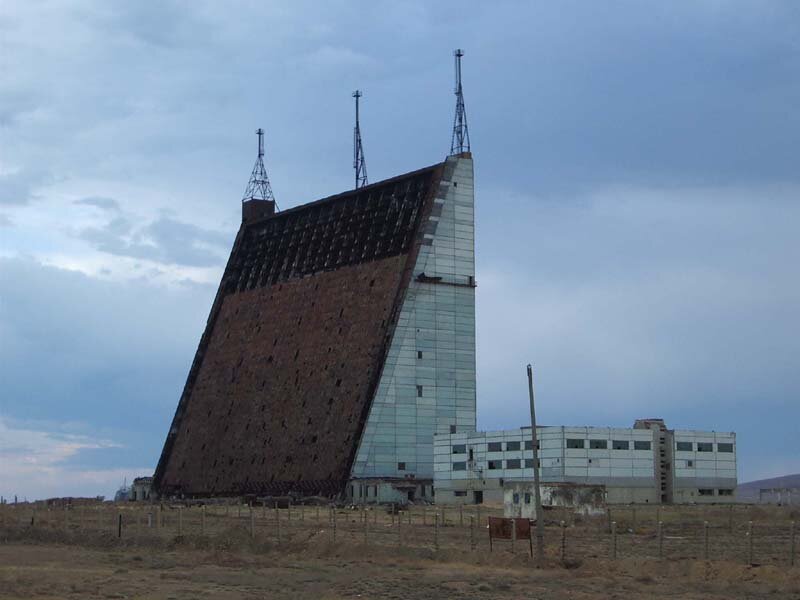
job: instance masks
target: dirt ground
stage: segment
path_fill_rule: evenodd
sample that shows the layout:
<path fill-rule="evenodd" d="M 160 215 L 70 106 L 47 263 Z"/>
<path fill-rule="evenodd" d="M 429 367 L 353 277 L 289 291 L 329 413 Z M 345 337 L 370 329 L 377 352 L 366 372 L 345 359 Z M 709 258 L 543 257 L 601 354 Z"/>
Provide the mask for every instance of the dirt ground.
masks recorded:
<path fill-rule="evenodd" d="M 567 568 L 555 562 L 538 571 L 526 557 L 460 555 L 452 552 L 431 553 L 320 543 L 311 547 L 276 550 L 268 547 L 242 551 L 221 548 L 201 549 L 188 545 L 168 547 L 118 547 L 77 546 L 44 541 L 25 540 L 0 543 L 0 598 L 71 598 L 182 599 L 317 598 L 321 600 L 340 598 L 428 599 L 435 598 L 479 599 L 510 598 L 585 599 L 618 598 L 627 600 L 652 597 L 704 599 L 764 598 L 800 600 L 800 569 L 770 565 L 758 567 L 715 561 L 595 560 Z"/>
<path fill-rule="evenodd" d="M 725 507 L 615 507 L 599 518 L 583 519 L 557 512 L 545 519 L 545 567 L 536 570 L 524 542 L 496 541 L 490 553 L 486 516 L 502 514 L 498 507 L 415 507 L 394 517 L 385 507 L 362 510 L 347 508 L 252 509 L 238 504 L 200 507 L 114 505 L 105 503 L 71 510 L 28 505 L 0 507 L 0 598 L 51 598 L 202 599 L 297 598 L 480 599 L 648 599 L 657 597 L 698 599 L 778 598 L 782 600 L 800 600 L 800 556 L 797 552 L 791 567 L 792 529 L 800 514 L 787 508 Z"/>

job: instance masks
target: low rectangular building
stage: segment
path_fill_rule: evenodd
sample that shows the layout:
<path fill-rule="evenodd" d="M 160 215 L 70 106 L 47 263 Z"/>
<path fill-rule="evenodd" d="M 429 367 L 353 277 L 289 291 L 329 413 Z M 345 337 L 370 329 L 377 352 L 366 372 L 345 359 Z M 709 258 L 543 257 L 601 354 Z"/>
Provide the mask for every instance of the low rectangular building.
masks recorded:
<path fill-rule="evenodd" d="M 538 428 L 540 478 L 543 483 L 567 483 L 606 486 L 608 503 L 731 502 L 736 483 L 735 434 L 667 429 L 661 419 L 638 420 L 632 428 L 544 426 Z M 434 438 L 434 486 L 436 503 L 467 503 L 502 502 L 504 482 L 529 482 L 533 480 L 532 436 L 530 426 L 513 430 L 438 434 Z"/>

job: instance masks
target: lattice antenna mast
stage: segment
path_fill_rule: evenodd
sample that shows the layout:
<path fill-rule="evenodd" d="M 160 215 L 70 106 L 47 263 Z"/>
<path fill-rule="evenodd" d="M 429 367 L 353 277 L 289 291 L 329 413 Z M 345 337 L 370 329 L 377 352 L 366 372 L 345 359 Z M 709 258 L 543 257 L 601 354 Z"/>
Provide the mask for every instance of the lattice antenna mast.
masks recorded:
<path fill-rule="evenodd" d="M 470 152 L 470 142 L 462 87 L 461 74 L 461 59 L 465 53 L 460 49 L 454 50 L 455 62 L 455 94 L 457 98 L 450 154 L 454 155 L 466 152 Z"/>
<path fill-rule="evenodd" d="M 368 185 L 368 180 L 365 160 L 360 131 L 359 112 L 359 100 L 362 95 L 361 90 L 356 90 L 352 95 L 355 99 L 355 116 L 354 139 L 354 158 L 353 167 L 355 171 L 355 189 Z"/>
<path fill-rule="evenodd" d="M 263 129 L 259 128 L 256 132 L 258 139 L 258 156 L 245 191 L 242 201 L 255 199 L 260 200 L 268 200 L 275 201 L 269 180 L 263 163 L 264 149 L 264 143 L 263 139 L 264 133 Z"/>

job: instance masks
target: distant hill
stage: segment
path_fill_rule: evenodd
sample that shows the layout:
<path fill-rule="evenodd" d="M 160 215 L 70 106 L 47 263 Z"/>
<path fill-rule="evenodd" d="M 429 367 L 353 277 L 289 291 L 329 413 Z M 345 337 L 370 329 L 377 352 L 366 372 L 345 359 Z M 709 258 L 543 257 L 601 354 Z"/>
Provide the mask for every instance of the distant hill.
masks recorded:
<path fill-rule="evenodd" d="M 781 488 L 800 489 L 800 474 L 791 474 L 778 477 L 747 482 L 738 485 L 736 491 L 736 499 L 740 502 L 757 502 L 759 498 L 759 489 Z"/>
<path fill-rule="evenodd" d="M 737 490 L 753 489 L 757 490 L 767 488 L 800 488 L 800 473 L 753 481 L 739 484 Z"/>

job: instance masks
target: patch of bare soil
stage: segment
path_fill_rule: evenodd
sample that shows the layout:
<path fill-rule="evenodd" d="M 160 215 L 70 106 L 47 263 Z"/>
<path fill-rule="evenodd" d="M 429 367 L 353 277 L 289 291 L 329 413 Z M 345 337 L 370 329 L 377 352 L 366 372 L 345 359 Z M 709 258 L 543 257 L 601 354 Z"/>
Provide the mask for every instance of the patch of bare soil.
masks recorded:
<path fill-rule="evenodd" d="M 236 599 L 249 598 L 318 598 L 322 600 L 345 598 L 428 599 L 435 598 L 476 599 L 514 598 L 583 599 L 617 598 L 626 600 L 664 597 L 696 599 L 777 598 L 784 600 L 800 600 L 800 568 L 771 566 L 753 567 L 728 562 L 625 560 L 613 561 L 595 560 L 565 567 L 554 561 L 538 571 L 525 556 L 462 554 L 454 551 L 435 554 L 431 552 L 325 543 L 277 549 L 267 546 L 238 550 L 232 547 L 201 548 L 189 543 L 164 545 L 90 547 L 32 540 L 0 543 L 0 599 L 70 598 L 81 599 L 107 598 L 180 600 L 202 598 Z"/>

